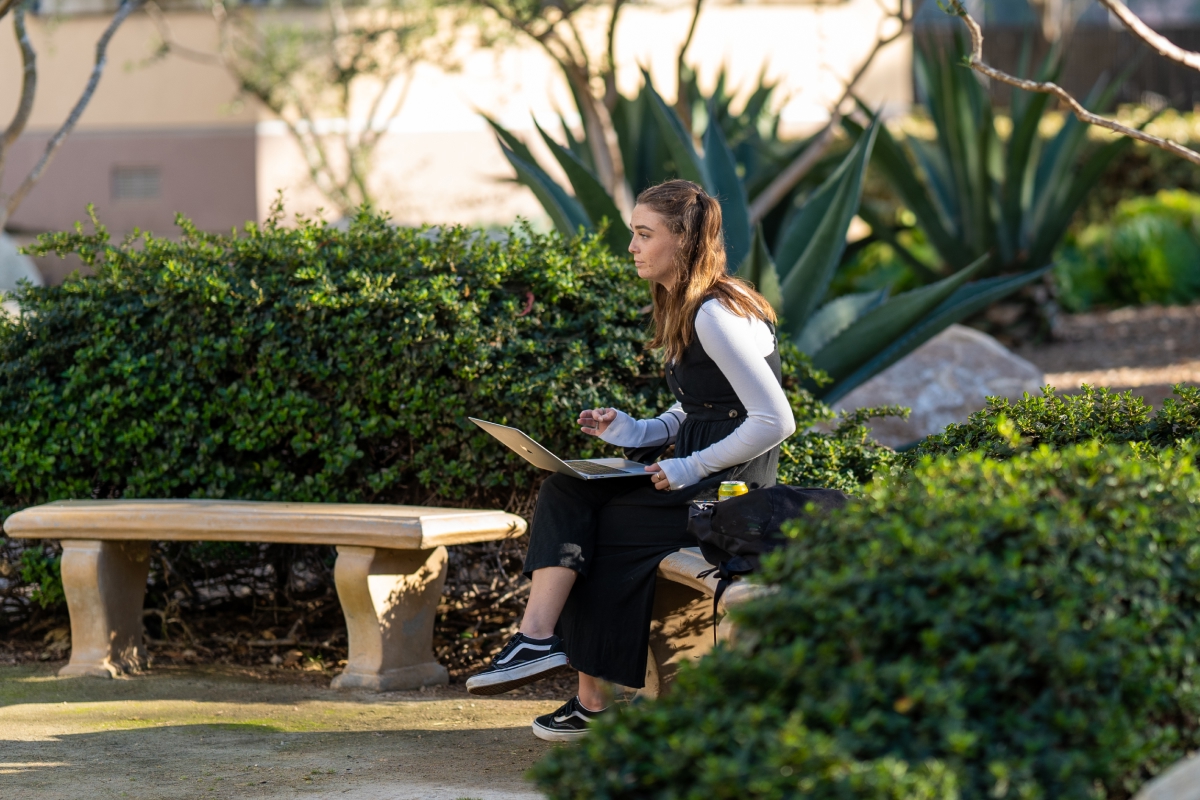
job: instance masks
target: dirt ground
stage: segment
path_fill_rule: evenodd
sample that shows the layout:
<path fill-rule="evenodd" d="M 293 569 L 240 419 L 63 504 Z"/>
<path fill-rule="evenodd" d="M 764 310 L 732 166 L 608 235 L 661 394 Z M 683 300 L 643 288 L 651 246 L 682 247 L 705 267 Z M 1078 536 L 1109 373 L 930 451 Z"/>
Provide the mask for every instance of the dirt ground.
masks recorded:
<path fill-rule="evenodd" d="M 375 694 L 330 691 L 326 680 L 267 670 L 192 667 L 155 669 L 143 676 L 114 680 L 54 677 L 58 664 L 0 666 L 0 796 L 60 800 L 123 798 L 354 798 L 358 800 L 521 800 L 541 797 L 524 778 L 525 771 L 551 747 L 530 734 L 531 718 L 555 709 L 571 692 L 565 684 L 528 687 L 524 693 L 488 698 L 470 697 L 460 685 L 422 691 Z"/>
<path fill-rule="evenodd" d="M 1061 317 L 1054 327 L 1054 339 L 1049 342 L 1021 347 L 1016 352 L 1046 372 L 1046 383 L 1068 393 L 1083 383 L 1120 390 L 1131 390 L 1156 408 L 1169 396 L 1175 383 L 1200 384 L 1200 304 L 1183 307 L 1139 307 Z"/>

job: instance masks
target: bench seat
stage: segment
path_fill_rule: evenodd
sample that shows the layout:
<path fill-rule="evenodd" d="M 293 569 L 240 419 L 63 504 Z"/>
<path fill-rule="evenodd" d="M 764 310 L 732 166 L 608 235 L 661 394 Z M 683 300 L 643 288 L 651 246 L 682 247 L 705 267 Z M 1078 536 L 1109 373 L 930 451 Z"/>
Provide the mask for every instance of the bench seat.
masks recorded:
<path fill-rule="evenodd" d="M 712 568 L 696 547 L 682 549 L 666 557 L 659 565 L 651 629 L 645 686 L 638 694 L 645 697 L 655 697 L 673 681 L 681 663 L 699 658 L 710 651 L 714 644 L 713 599 L 719 582 L 714 574 L 700 579 L 699 574 Z M 727 588 L 717 607 L 718 619 L 715 638 L 723 642 L 736 634 L 726 615 L 730 608 L 768 592 L 771 588 L 738 579 Z"/>
<path fill-rule="evenodd" d="M 71 500 L 27 508 L 7 518 L 4 533 L 14 539 L 58 539 L 63 544 L 62 577 L 70 615 L 72 646 L 70 662 L 58 674 L 111 677 L 140 670 L 145 664 L 142 617 L 151 541 L 224 541 L 336 545 L 335 584 L 347 623 L 349 650 L 348 667 L 332 681 L 334 688 L 359 688 L 384 691 L 447 683 L 447 671 L 433 659 L 432 648 L 433 625 L 447 570 L 446 546 L 518 537 L 527 530 L 523 518 L 500 511 L 406 506 L 206 500 Z"/>

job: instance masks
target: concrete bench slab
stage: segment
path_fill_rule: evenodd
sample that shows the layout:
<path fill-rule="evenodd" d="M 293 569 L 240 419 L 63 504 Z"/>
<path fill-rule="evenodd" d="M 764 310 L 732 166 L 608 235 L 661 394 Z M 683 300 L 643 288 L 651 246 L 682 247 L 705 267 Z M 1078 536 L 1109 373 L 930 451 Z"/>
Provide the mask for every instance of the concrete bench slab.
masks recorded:
<path fill-rule="evenodd" d="M 521 517 L 501 511 L 405 506 L 205 500 L 116 500 L 112 501 L 60 501 L 23 510 L 7 518 L 3 530 L 12 539 L 59 539 L 63 545 L 62 576 L 71 621 L 72 649 L 70 661 L 58 674 L 112 677 L 144 668 L 146 655 L 142 637 L 142 615 L 151 541 L 225 541 L 335 545 L 338 553 L 334 576 L 348 631 L 349 655 L 347 668 L 333 680 L 333 687 L 385 691 L 448 683 L 447 672 L 432 656 L 432 634 L 437 605 L 445 582 L 448 546 L 522 536 L 527 526 Z"/>

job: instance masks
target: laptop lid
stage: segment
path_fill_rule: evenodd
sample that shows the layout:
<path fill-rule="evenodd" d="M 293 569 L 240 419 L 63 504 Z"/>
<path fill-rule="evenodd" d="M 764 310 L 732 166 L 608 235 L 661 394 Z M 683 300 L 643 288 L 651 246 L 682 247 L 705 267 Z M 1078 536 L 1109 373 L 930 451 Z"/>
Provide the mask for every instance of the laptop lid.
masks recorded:
<path fill-rule="evenodd" d="M 577 476 L 576 472 L 550 451 L 519 430 L 511 427 L 474 418 L 468 416 L 469 420 L 493 436 L 529 462 L 542 469 Z"/>

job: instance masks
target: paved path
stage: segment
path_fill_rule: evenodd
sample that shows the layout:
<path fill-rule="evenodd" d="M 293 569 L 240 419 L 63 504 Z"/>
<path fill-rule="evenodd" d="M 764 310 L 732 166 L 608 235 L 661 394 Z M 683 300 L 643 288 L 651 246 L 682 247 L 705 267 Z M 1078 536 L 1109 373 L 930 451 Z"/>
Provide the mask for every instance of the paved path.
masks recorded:
<path fill-rule="evenodd" d="M 540 797 L 522 775 L 549 748 L 530 734 L 529 719 L 557 707 L 555 700 L 472 698 L 459 687 L 378 695 L 333 692 L 318 684 L 269 682 L 213 670 L 171 670 L 127 680 L 57 679 L 46 667 L 1 667 L 0 684 L 0 795 L 48 800 L 119 798 L 361 798 L 365 800 L 533 800 Z"/>

